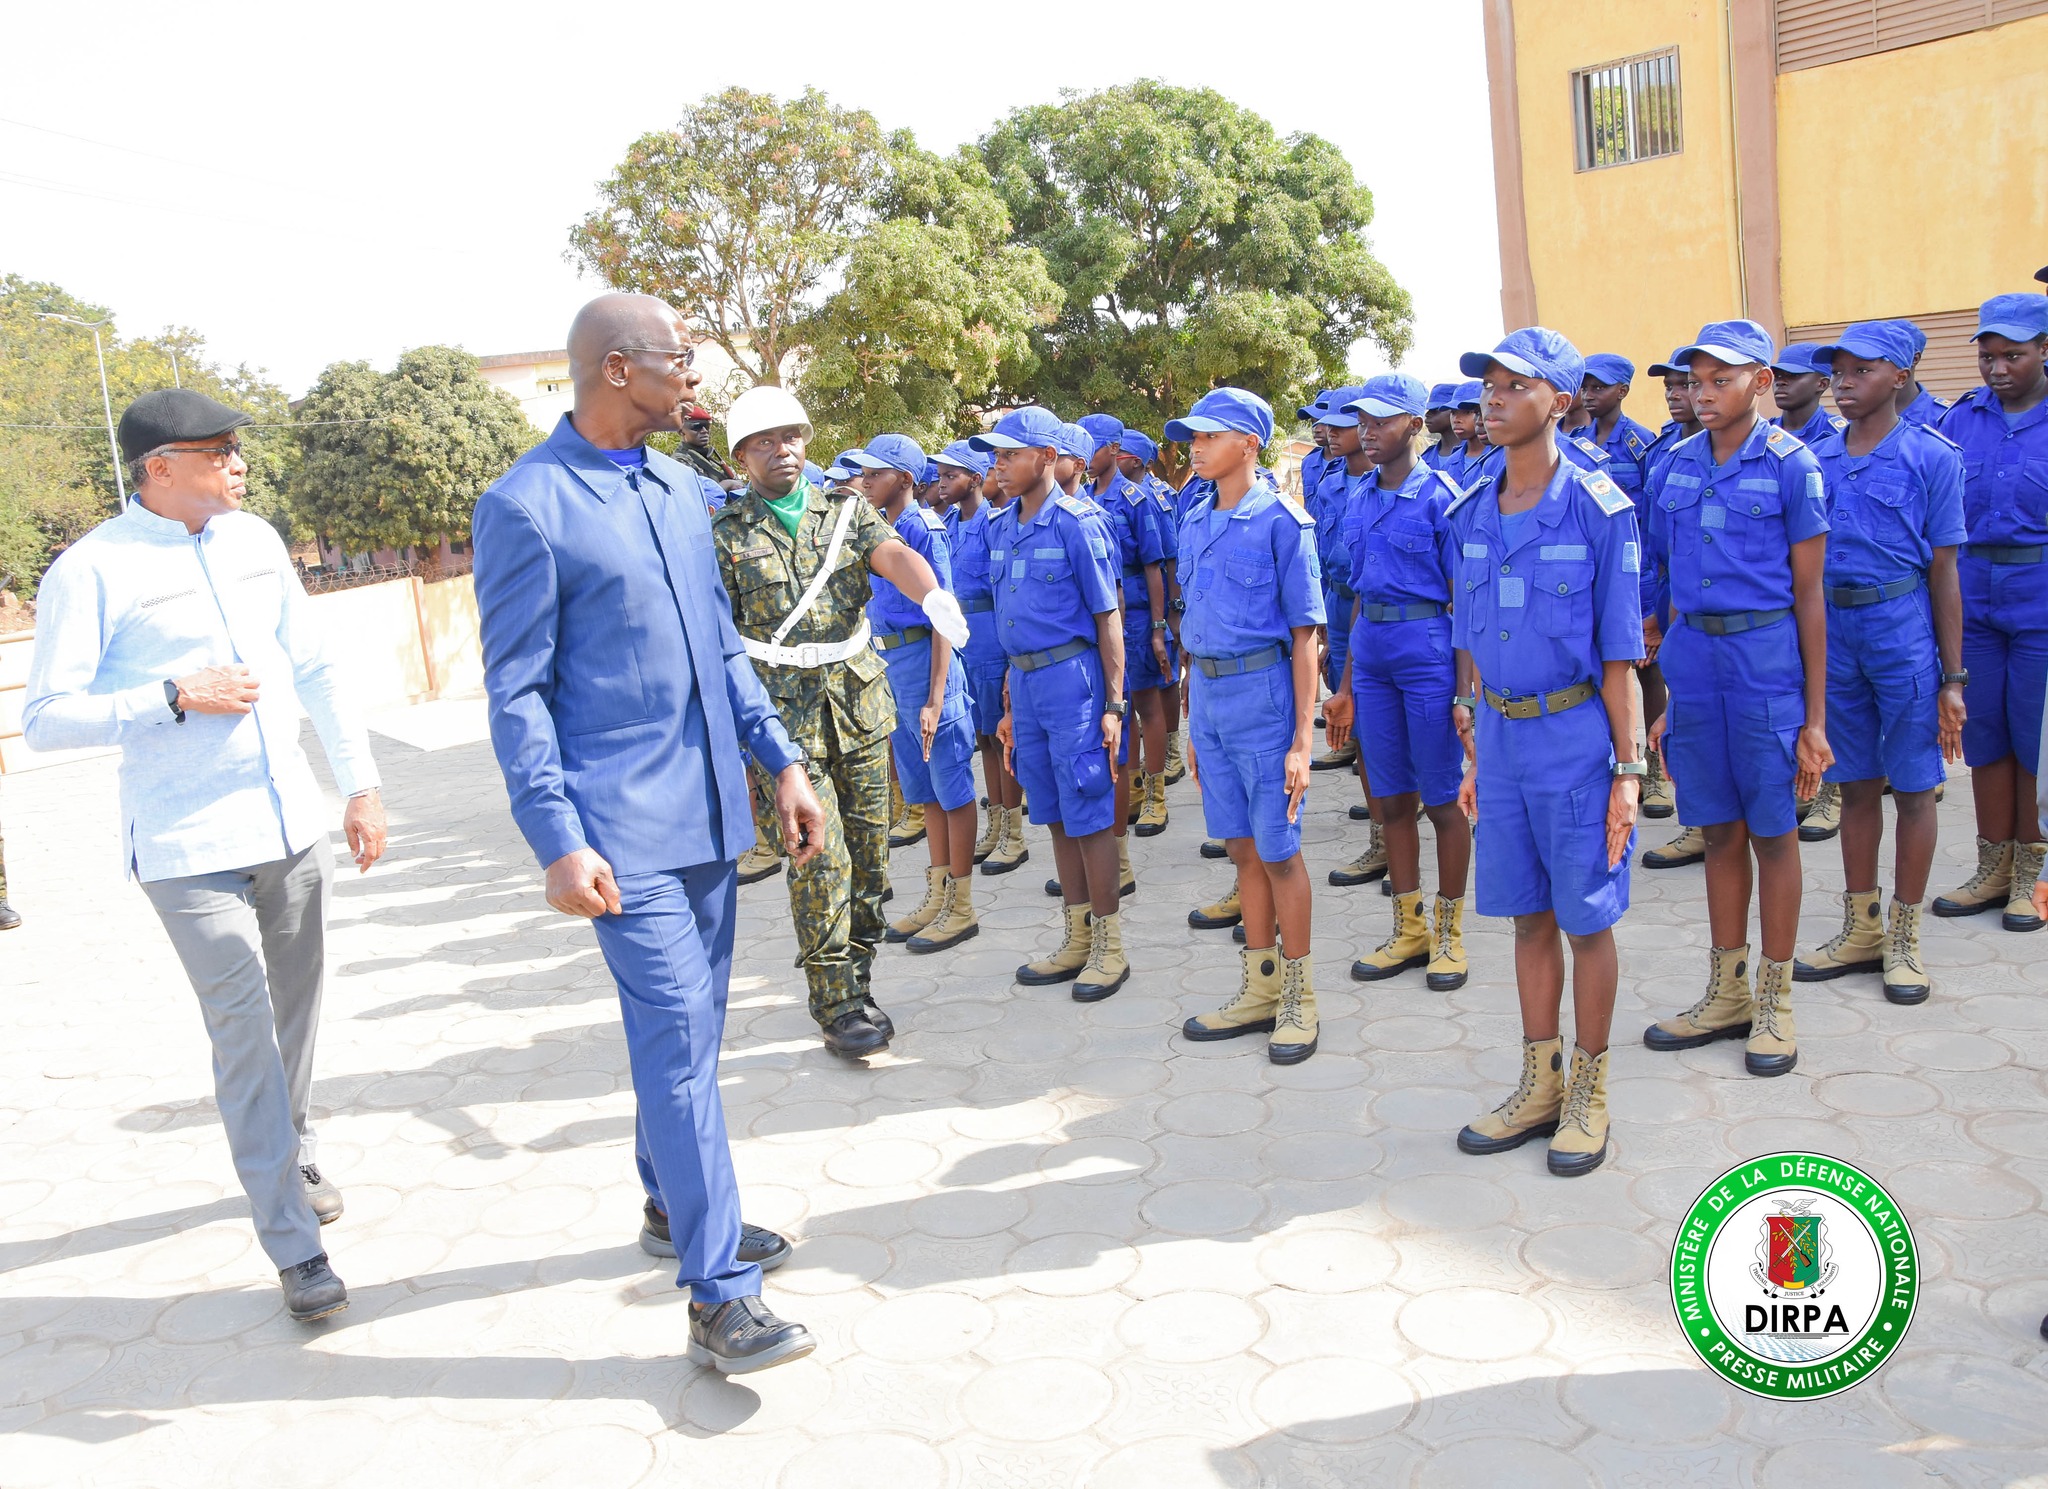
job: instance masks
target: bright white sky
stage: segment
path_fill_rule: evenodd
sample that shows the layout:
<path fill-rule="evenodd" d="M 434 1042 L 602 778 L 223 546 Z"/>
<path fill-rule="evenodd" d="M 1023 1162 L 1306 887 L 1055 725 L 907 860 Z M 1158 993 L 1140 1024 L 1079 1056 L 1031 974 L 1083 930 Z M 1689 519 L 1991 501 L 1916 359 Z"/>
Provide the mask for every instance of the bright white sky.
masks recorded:
<path fill-rule="evenodd" d="M 671 124 L 685 104 L 734 82 L 787 97 L 810 84 L 941 151 L 972 140 L 1013 108 L 1144 76 L 1217 89 L 1287 132 L 1317 132 L 1339 145 L 1377 201 L 1372 242 L 1416 302 L 1416 345 L 1404 365 L 1427 382 L 1453 378 L 1456 353 L 1500 336 L 1499 279 L 1482 34 L 1477 0 L 1366 0 L 1331 11 L 1245 4 L 1036 3 L 1018 7 L 903 0 L 872 6 L 795 0 L 692 6 L 611 0 L 595 5 L 366 0 L 344 7 L 190 1 L 175 5 L 71 2 L 9 8 L 9 87 L 0 97 L 0 266 L 114 308 L 125 335 L 188 324 L 222 361 L 263 366 L 295 396 L 332 360 L 363 359 L 384 367 L 408 346 L 451 342 L 479 354 L 559 347 L 572 311 L 599 288 L 563 262 L 566 235 L 633 137 Z"/>

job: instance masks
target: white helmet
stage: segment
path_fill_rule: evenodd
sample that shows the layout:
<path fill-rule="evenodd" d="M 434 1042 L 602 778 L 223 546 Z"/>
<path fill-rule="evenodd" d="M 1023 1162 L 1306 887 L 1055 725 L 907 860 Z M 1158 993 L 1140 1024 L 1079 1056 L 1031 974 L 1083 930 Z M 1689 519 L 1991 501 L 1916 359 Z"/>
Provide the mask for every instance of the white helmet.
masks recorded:
<path fill-rule="evenodd" d="M 753 434 L 793 425 L 802 426 L 806 440 L 811 436 L 812 429 L 807 413 L 799 401 L 783 387 L 772 385 L 759 385 L 744 392 L 732 402 L 725 415 L 728 449 L 734 451 Z"/>

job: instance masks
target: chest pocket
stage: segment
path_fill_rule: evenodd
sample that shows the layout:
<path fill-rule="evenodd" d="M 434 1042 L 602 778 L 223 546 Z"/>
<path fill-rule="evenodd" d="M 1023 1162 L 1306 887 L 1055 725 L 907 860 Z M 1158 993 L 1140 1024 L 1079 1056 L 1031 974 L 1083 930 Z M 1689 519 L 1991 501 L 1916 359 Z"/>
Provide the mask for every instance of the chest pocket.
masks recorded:
<path fill-rule="evenodd" d="M 1912 505 L 1912 487 L 1904 481 L 1896 479 L 1878 479 L 1866 484 L 1857 515 L 1859 525 L 1875 539 L 1884 542 L 1899 542 L 1919 526 Z"/>
<path fill-rule="evenodd" d="M 2022 464 L 2018 486 L 2018 507 L 2036 525 L 2048 521 L 2048 459 L 2029 459 Z"/>
<path fill-rule="evenodd" d="M 1031 578 L 1048 583 L 1070 583 L 1074 576 L 1074 566 L 1066 549 L 1061 546 L 1032 547 L 1026 562 L 1026 570 Z"/>
<path fill-rule="evenodd" d="M 1673 474 L 1666 478 L 1658 499 L 1660 525 L 1671 554 L 1696 557 L 1702 546 L 1702 488 L 1698 478 Z"/>
<path fill-rule="evenodd" d="M 1390 548 L 1403 556 L 1411 563 L 1428 558 L 1432 555 L 1435 544 L 1435 534 L 1427 524 L 1413 522 L 1395 523 L 1389 530 L 1387 540 Z"/>
<path fill-rule="evenodd" d="M 1240 625 L 1252 624 L 1272 608 L 1272 593 L 1275 583 L 1275 566 L 1270 555 L 1255 553 L 1234 553 L 1225 557 L 1219 595 L 1226 618 Z"/>
<path fill-rule="evenodd" d="M 1560 638 L 1590 635 L 1593 628 L 1593 589 L 1594 566 L 1590 561 L 1546 561 L 1536 565 L 1530 581 L 1533 619 L 1544 634 Z"/>
<path fill-rule="evenodd" d="M 744 594 L 772 587 L 779 588 L 789 583 L 789 571 L 786 561 L 776 549 L 769 547 L 740 550 L 733 560 L 734 588 Z"/>
<path fill-rule="evenodd" d="M 1777 481 L 1738 480 L 1735 491 L 1727 493 L 1728 527 L 1736 543 L 1736 552 L 1746 559 L 1765 560 L 1782 555 L 1787 545 L 1783 521 L 1784 498 Z"/>

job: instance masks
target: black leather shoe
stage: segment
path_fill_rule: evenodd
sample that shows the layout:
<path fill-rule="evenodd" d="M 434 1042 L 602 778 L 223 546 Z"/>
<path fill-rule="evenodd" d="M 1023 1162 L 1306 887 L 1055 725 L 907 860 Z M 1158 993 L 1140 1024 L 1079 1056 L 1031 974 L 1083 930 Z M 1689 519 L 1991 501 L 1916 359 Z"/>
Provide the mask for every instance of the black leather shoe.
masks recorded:
<path fill-rule="evenodd" d="M 1228 858 L 1228 850 L 1223 840 L 1211 839 L 1205 839 L 1200 848 L 1200 856 L 1205 859 L 1214 860 L 1223 860 Z"/>
<path fill-rule="evenodd" d="M 312 1322 L 339 1313 L 349 1307 L 346 1287 L 331 1269 L 327 1254 L 323 1251 L 308 1260 L 281 1270 L 279 1275 L 290 1316 L 298 1322 Z"/>
<path fill-rule="evenodd" d="M 787 1261 L 792 1252 L 791 1244 L 778 1233 L 742 1221 L 742 1232 L 736 1258 L 742 1263 L 755 1265 L 765 1272 L 775 1269 Z M 643 1224 L 639 1238 L 640 1249 L 651 1256 L 673 1259 L 676 1255 L 667 1217 L 650 1198 L 643 1205 Z"/>
<path fill-rule="evenodd" d="M 1348 810 L 1349 820 L 1360 821 L 1371 821 L 1370 807 L 1364 803 L 1353 803 Z"/>
<path fill-rule="evenodd" d="M 1063 893 L 1060 882 L 1057 878 L 1049 878 L 1044 885 L 1044 891 L 1048 896 L 1056 898 L 1062 897 Z"/>
<path fill-rule="evenodd" d="M 889 1038 L 872 1023 L 864 1011 L 857 1008 L 838 1016 L 821 1026 L 821 1036 L 826 1047 L 830 1052 L 845 1058 L 863 1058 L 887 1049 Z"/>
<path fill-rule="evenodd" d="M 723 1374 L 746 1374 L 810 1354 L 816 1349 L 817 1339 L 803 1325 L 778 1319 L 755 1294 L 714 1305 L 690 1304 L 688 1356 L 695 1363 L 711 1366 Z"/>
<path fill-rule="evenodd" d="M 887 1013 L 880 1009 L 871 997 L 866 997 L 863 1002 L 861 1011 L 867 1016 L 868 1020 L 882 1035 L 885 1041 L 893 1041 L 896 1031 L 893 1021 Z"/>
<path fill-rule="evenodd" d="M 326 1225 L 339 1218 L 345 1209 L 343 1199 L 337 1188 L 324 1177 L 316 1164 L 304 1164 L 299 1169 L 306 1197 L 320 1224 Z"/>
<path fill-rule="evenodd" d="M 22 924 L 22 918 L 4 898 L 0 898 L 0 931 L 16 928 Z"/>

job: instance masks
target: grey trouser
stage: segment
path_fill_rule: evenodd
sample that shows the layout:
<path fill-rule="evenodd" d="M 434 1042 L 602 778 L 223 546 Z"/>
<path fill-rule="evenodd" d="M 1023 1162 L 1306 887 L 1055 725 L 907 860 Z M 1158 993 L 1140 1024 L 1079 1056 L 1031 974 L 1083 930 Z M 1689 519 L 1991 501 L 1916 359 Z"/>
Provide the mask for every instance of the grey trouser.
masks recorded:
<path fill-rule="evenodd" d="M 324 980 L 324 934 L 332 881 L 332 852 L 325 838 L 295 856 L 252 867 L 143 883 L 195 990 L 212 1046 L 216 1100 L 238 1176 L 250 1201 L 259 1242 L 279 1270 L 321 1253 L 318 1222 L 307 1200 L 300 1174 L 301 1147 L 313 1139 L 308 1121 L 312 1060 Z"/>

